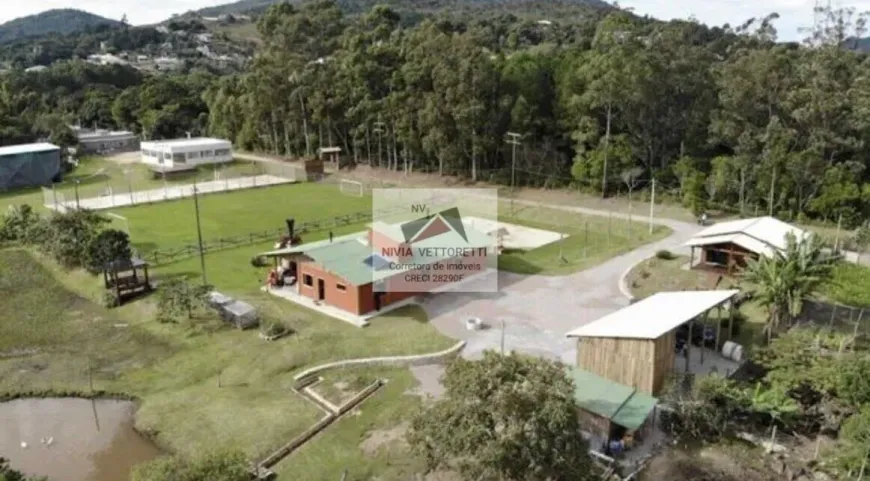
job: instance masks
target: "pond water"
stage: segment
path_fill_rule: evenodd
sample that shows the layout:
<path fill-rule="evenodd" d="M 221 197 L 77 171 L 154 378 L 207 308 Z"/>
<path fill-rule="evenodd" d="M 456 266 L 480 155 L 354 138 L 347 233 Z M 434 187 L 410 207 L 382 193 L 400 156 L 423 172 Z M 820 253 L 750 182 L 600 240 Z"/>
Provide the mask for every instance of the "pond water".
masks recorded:
<path fill-rule="evenodd" d="M 50 398 L 46 399 L 24 399 L 0 403 L 0 456 L 9 459 L 13 468 L 30 475 L 47 476 L 50 481 L 120 481 L 127 480 L 134 465 L 157 457 L 162 453 L 154 444 L 133 429 L 133 422 L 136 406 L 133 402 L 113 400 L 89 400 L 73 398 Z"/>

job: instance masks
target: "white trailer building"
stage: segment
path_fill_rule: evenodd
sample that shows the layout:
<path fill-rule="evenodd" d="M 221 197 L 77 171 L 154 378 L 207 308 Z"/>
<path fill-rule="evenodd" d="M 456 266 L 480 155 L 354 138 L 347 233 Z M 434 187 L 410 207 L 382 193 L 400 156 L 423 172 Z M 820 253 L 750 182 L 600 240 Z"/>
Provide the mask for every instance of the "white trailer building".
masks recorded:
<path fill-rule="evenodd" d="M 196 169 L 200 165 L 227 163 L 233 161 L 232 147 L 230 142 L 225 140 L 209 138 L 191 138 L 165 141 L 150 141 L 141 143 L 141 161 L 153 170 L 160 172 L 170 172 Z"/>

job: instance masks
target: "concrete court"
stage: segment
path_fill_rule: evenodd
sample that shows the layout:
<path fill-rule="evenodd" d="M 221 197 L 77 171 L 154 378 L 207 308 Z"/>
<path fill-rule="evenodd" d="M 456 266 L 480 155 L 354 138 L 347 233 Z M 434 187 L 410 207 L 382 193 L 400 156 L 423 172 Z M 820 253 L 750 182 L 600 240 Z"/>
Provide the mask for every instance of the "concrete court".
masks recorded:
<path fill-rule="evenodd" d="M 568 332 L 628 305 L 629 300 L 620 288 L 621 277 L 636 264 L 663 249 L 682 251 L 680 246 L 702 228 L 698 225 L 660 218 L 659 223 L 672 229 L 673 233 L 668 237 L 613 258 L 600 265 L 566 276 L 521 275 L 505 272 L 498 272 L 499 293 L 442 293 L 428 298 L 421 304 L 428 314 L 433 325 L 448 337 L 468 341 L 462 356 L 475 359 L 485 350 L 500 350 L 502 342 L 502 320 L 504 324 L 504 343 L 506 352 L 515 351 L 559 360 L 572 365 L 576 363 L 576 342 L 565 337 Z M 610 215 L 606 212 L 576 207 L 547 205 L 547 207 L 591 215 Z M 488 328 L 478 331 L 466 331 L 465 320 L 470 317 L 480 318 Z"/>

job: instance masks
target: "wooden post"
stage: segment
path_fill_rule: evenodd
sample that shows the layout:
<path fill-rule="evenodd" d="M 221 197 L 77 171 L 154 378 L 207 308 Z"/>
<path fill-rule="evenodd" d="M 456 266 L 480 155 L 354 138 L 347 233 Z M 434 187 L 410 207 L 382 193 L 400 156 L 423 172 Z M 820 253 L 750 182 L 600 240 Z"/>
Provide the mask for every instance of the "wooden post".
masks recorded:
<path fill-rule="evenodd" d="M 733 340 L 733 325 L 735 309 L 735 303 L 733 298 L 731 298 L 729 306 L 729 341 Z"/>
<path fill-rule="evenodd" d="M 720 345 L 721 323 L 722 319 L 721 318 L 722 308 L 721 304 L 716 308 L 717 310 L 716 323 L 717 325 L 715 343 L 715 351 L 719 353 Z"/>
<path fill-rule="evenodd" d="M 702 332 L 700 350 L 700 362 L 702 366 L 704 363 L 704 353 L 706 349 L 705 344 L 706 338 L 705 340 L 706 330 L 708 326 L 709 310 L 704 313 Z"/>
<path fill-rule="evenodd" d="M 694 266 L 694 260 L 695 250 L 695 246 L 691 246 L 690 251 L 690 256 L 689 269 L 691 270 Z"/>
<path fill-rule="evenodd" d="M 689 331 L 688 338 L 686 344 L 686 350 L 685 371 L 688 374 L 690 371 L 690 366 L 691 348 L 693 335 L 694 319 L 689 321 Z"/>
<path fill-rule="evenodd" d="M 776 439 L 777 427 L 774 422 L 773 426 L 771 440 L 770 446 L 768 452 L 772 452 L 774 451 L 775 439 Z"/>

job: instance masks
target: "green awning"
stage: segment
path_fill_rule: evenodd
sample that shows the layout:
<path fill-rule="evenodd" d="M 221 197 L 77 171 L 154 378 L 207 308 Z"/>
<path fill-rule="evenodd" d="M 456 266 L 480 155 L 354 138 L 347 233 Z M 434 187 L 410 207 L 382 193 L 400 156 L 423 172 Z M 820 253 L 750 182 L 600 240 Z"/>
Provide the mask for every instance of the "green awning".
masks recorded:
<path fill-rule="evenodd" d="M 632 430 L 641 427 L 658 402 L 657 398 L 642 393 L 631 387 L 611 381 L 585 370 L 577 368 L 569 368 L 568 374 L 575 384 L 575 400 L 580 408 L 606 418 L 618 425 Z"/>

